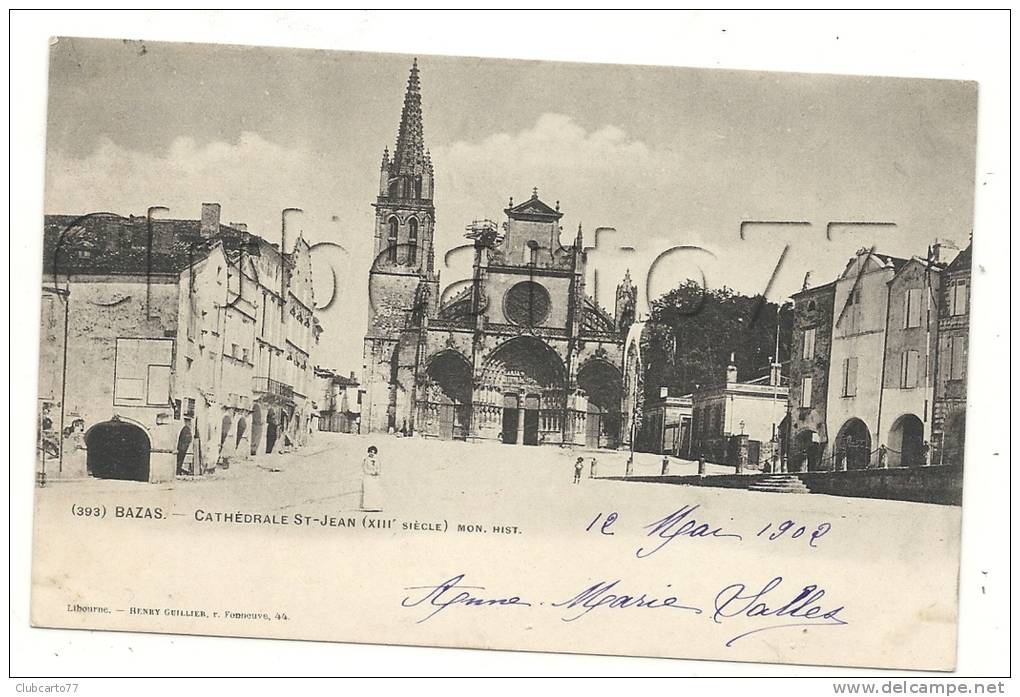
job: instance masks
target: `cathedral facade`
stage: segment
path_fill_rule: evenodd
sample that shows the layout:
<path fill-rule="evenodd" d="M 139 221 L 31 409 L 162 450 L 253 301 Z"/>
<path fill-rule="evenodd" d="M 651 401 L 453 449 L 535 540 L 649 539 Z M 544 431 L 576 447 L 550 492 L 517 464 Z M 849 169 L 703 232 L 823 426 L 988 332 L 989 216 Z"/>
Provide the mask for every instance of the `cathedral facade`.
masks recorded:
<path fill-rule="evenodd" d="M 441 299 L 433 246 L 435 223 L 433 164 L 424 143 L 419 76 L 416 62 L 411 68 L 394 152 L 384 152 L 375 207 L 374 260 L 370 271 L 368 328 L 364 344 L 365 398 L 362 427 L 369 431 L 398 431 L 448 440 L 485 440 L 524 445 L 548 444 L 614 448 L 629 444 L 628 400 L 623 382 L 624 338 L 635 316 L 636 288 L 627 276 L 618 287 L 613 315 L 585 292 L 586 256 L 580 227 L 570 247 L 560 244 L 562 211 L 540 199 L 536 188 L 522 203 L 508 202 L 502 226 L 488 220 L 474 221 L 466 230 L 475 250 L 471 280 L 458 284 L 459 291 Z"/>

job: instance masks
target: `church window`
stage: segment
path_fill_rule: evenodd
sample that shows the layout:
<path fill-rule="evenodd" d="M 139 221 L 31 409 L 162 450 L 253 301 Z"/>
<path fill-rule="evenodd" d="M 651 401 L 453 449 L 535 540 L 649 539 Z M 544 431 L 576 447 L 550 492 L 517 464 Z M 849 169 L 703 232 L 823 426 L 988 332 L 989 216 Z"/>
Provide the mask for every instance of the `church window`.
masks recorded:
<path fill-rule="evenodd" d="M 532 266 L 537 265 L 538 259 L 539 243 L 534 240 L 529 240 L 526 245 L 529 250 L 529 262 Z"/>
<path fill-rule="evenodd" d="M 409 265 L 413 265 L 417 263 L 418 228 L 418 221 L 412 217 L 408 223 L 409 230 L 408 237 L 408 242 L 407 261 Z"/>
<path fill-rule="evenodd" d="M 551 301 L 548 291 L 540 284 L 533 281 L 523 281 L 511 287 L 504 297 L 504 313 L 511 322 L 523 326 L 534 326 L 541 325 L 548 317 L 551 305 Z"/>
<path fill-rule="evenodd" d="M 398 229 L 399 224 L 397 219 L 394 217 L 389 220 L 389 229 L 387 241 L 387 260 L 392 263 L 396 263 L 397 259 L 397 251 Z"/>

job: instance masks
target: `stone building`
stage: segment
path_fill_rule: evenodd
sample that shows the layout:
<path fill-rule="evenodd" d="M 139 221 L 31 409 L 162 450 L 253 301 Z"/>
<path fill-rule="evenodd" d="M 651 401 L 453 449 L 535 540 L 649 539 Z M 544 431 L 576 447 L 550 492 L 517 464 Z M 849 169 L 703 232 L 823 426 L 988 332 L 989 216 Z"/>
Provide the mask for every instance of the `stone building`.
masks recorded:
<path fill-rule="evenodd" d="M 794 360 L 791 365 L 791 421 L 793 432 L 792 468 L 806 462 L 807 469 L 857 469 L 931 464 L 930 444 L 934 422 L 935 376 L 940 354 L 938 315 L 947 250 L 937 243 L 926 257 L 898 258 L 863 249 L 851 258 L 835 282 L 804 290 L 795 295 Z"/>
<path fill-rule="evenodd" d="M 45 216 L 42 355 L 59 356 L 60 366 L 41 365 L 44 375 L 60 375 L 60 401 L 50 406 L 50 422 L 59 424 L 61 438 L 55 463 L 43 463 L 47 476 L 80 476 L 165 481 L 179 474 L 199 475 L 256 453 L 304 442 L 308 408 L 303 386 L 310 380 L 311 367 L 306 358 L 321 331 L 314 317 L 309 247 L 299 238 L 290 254 L 248 232 L 242 224 L 221 224 L 219 204 L 204 204 L 200 220 L 159 219 L 120 215 L 104 213 L 79 216 Z M 52 316 L 66 317 L 65 332 L 49 332 Z M 275 369 L 266 364 L 277 358 Z"/>
<path fill-rule="evenodd" d="M 835 282 L 831 348 L 828 382 L 830 396 L 826 410 L 827 430 L 830 440 L 830 468 L 864 469 L 877 460 L 885 350 L 885 341 L 889 304 L 889 283 L 908 260 L 861 249 L 848 263 Z"/>
<path fill-rule="evenodd" d="M 743 382 L 739 381 L 738 369 L 731 356 L 724 381 L 718 384 L 698 389 L 691 395 L 692 405 L 693 456 L 704 454 L 707 460 L 721 464 L 740 465 L 762 468 L 775 456 L 780 457 L 787 431 L 787 408 L 789 388 L 785 385 L 780 364 L 772 364 L 768 375 Z"/>
<path fill-rule="evenodd" d="M 789 389 L 791 445 L 788 456 L 789 471 L 823 470 L 823 458 L 828 442 L 826 407 L 828 400 L 829 359 L 831 351 L 833 305 L 835 294 L 835 283 L 831 282 L 812 288 L 806 288 L 792 296 L 794 304 L 792 346 Z"/>
<path fill-rule="evenodd" d="M 928 259 L 913 257 L 899 267 L 888 283 L 888 316 L 885 337 L 880 417 L 877 431 L 880 444 L 886 446 L 884 465 L 890 467 L 927 465 L 929 461 L 933 410 L 933 374 L 938 332 L 937 322 L 942 266 Z"/>
<path fill-rule="evenodd" d="M 363 400 L 363 391 L 353 372 L 348 376 L 341 375 L 324 368 L 316 368 L 315 375 L 318 382 L 317 401 L 320 407 L 318 423 L 318 430 L 345 433 L 360 433 L 361 419 L 361 407 Z"/>
<path fill-rule="evenodd" d="M 395 149 L 383 155 L 374 231 L 375 260 L 370 271 L 370 311 L 364 349 L 364 429 L 371 431 L 403 431 L 440 439 L 489 440 L 520 444 L 586 444 L 593 447 L 618 447 L 622 441 L 622 344 L 636 307 L 636 287 L 625 281 L 618 290 L 616 314 L 610 314 L 585 293 L 586 259 L 580 227 L 570 247 L 560 244 L 562 211 L 540 199 L 536 188 L 522 203 L 506 205 L 503 225 L 480 219 L 467 227 L 475 250 L 471 280 L 449 298 L 439 299 L 439 275 L 434 268 L 433 234 L 435 223 L 433 166 L 423 136 L 419 75 L 416 63 L 411 67 Z"/>
<path fill-rule="evenodd" d="M 662 388 L 659 399 L 645 404 L 641 428 L 641 440 L 636 449 L 645 452 L 668 453 L 678 457 L 692 457 L 692 437 L 693 399 L 691 394 L 676 396 L 668 395 L 668 388 Z"/>
<path fill-rule="evenodd" d="M 962 466 L 964 458 L 967 386 L 967 371 L 971 270 L 971 244 L 966 247 L 945 269 L 939 305 L 938 322 L 938 335 L 933 424 L 933 464 Z"/>

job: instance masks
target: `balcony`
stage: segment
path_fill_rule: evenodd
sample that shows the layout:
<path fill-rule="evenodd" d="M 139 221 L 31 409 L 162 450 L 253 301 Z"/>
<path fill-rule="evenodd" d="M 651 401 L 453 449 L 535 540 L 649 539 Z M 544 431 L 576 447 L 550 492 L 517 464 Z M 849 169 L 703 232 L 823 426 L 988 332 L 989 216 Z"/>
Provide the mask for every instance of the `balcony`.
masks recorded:
<path fill-rule="evenodd" d="M 294 391 L 292 386 L 272 379 L 267 377 L 252 377 L 252 391 L 257 395 L 268 395 L 279 398 L 284 401 L 293 402 Z"/>

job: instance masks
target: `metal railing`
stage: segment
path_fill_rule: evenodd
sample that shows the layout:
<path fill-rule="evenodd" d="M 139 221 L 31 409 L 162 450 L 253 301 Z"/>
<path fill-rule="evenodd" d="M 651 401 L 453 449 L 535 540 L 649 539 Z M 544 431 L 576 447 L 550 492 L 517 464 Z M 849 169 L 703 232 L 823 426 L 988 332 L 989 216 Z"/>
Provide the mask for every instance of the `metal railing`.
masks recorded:
<path fill-rule="evenodd" d="M 292 400 L 294 396 L 294 388 L 290 385 L 278 381 L 267 377 L 261 377 L 257 376 L 252 378 L 252 388 L 253 392 L 274 395 L 287 400 Z"/>

